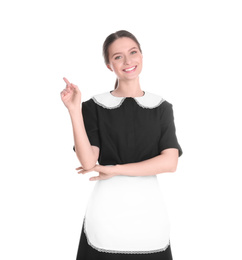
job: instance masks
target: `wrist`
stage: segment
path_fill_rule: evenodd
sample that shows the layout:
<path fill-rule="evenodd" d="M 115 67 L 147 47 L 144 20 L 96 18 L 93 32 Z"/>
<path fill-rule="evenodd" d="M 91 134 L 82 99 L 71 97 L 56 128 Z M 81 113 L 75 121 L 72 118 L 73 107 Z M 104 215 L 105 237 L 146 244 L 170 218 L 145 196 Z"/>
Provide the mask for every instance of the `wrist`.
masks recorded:
<path fill-rule="evenodd" d="M 114 175 L 122 175 L 122 165 L 118 164 L 117 163 L 114 167 Z"/>
<path fill-rule="evenodd" d="M 70 115 L 82 114 L 81 113 L 81 106 L 74 106 L 76 107 L 72 107 L 68 108 L 68 111 Z"/>

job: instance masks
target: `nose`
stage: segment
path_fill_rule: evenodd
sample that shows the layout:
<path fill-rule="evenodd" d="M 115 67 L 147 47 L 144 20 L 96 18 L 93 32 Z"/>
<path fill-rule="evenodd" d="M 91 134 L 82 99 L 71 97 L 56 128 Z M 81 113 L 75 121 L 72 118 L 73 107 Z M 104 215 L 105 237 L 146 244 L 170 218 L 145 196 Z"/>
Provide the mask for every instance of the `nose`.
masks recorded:
<path fill-rule="evenodd" d="M 124 58 L 124 63 L 125 65 L 129 65 L 131 62 L 131 61 L 130 57 L 126 56 Z"/>

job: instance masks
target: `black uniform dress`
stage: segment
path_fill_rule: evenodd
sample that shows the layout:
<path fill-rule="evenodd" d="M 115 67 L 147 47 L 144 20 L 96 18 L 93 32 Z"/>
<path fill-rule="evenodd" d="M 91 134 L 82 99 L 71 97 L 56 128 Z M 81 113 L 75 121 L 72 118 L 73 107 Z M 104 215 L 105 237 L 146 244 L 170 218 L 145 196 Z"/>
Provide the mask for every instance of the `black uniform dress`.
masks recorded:
<path fill-rule="evenodd" d="M 171 260 L 172 258 L 169 235 L 170 225 L 158 180 L 156 175 L 148 176 L 135 176 L 119 175 L 108 179 L 96 181 L 94 188 L 89 198 L 84 218 L 77 256 L 77 260 Z M 82 113 L 87 134 L 91 144 L 100 148 L 98 161 L 100 165 L 108 165 L 125 164 L 139 162 L 158 156 L 164 149 L 175 148 L 179 150 L 179 156 L 183 153 L 177 140 L 174 122 L 172 105 L 158 95 L 146 92 L 140 97 L 116 97 L 109 91 L 95 96 L 82 103 Z"/>

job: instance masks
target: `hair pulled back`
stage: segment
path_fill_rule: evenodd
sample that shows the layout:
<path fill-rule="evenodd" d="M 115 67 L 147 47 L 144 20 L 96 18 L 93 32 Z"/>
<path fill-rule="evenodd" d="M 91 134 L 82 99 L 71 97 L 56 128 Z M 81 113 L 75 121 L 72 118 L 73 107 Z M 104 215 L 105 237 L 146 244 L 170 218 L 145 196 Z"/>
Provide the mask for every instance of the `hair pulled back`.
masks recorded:
<path fill-rule="evenodd" d="M 107 66 L 109 63 L 109 46 L 116 40 L 123 37 L 126 37 L 131 39 L 137 44 L 140 51 L 142 53 L 141 47 L 140 44 L 135 36 L 131 33 L 125 30 L 119 30 L 121 31 L 116 31 L 116 32 L 109 35 L 106 39 L 103 44 L 103 55 L 105 63 Z M 118 85 L 118 78 L 115 83 L 115 88 L 113 89 L 116 89 Z"/>

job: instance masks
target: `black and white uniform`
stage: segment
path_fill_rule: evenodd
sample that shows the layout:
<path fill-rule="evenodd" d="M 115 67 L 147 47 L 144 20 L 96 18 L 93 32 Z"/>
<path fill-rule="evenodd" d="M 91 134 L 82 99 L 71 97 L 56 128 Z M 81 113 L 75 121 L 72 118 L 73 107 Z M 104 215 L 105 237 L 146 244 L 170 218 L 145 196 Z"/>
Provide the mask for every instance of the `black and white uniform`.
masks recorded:
<path fill-rule="evenodd" d="M 77 256 L 78 260 L 128 260 L 135 259 L 172 260 L 169 236 L 169 221 L 156 174 L 149 176 L 122 176 L 118 175 L 106 180 L 97 180 L 89 198 L 84 218 Z M 177 140 L 173 114 L 172 105 L 158 95 L 146 92 L 140 97 L 116 97 L 109 91 L 95 96 L 82 103 L 82 110 L 85 127 L 91 145 L 100 147 L 100 152 L 98 160 L 100 165 L 113 165 L 140 162 L 157 156 L 164 150 L 170 148 L 178 148 L 180 157 L 182 150 Z"/>

